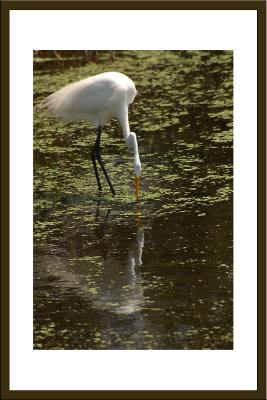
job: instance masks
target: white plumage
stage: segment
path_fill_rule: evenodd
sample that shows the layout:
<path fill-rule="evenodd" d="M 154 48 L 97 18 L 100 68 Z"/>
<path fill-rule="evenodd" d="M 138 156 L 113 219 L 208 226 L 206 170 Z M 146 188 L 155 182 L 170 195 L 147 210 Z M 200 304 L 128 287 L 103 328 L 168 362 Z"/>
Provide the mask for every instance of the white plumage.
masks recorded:
<path fill-rule="evenodd" d="M 91 122 L 94 126 L 98 128 L 98 136 L 92 154 L 92 159 L 97 179 L 99 190 L 102 190 L 94 159 L 98 160 L 108 182 L 112 193 L 115 194 L 114 190 L 103 165 L 100 155 L 100 141 L 101 129 L 110 118 L 116 118 L 120 123 L 124 138 L 129 148 L 134 154 L 134 170 L 136 177 L 136 196 L 139 197 L 139 180 L 141 172 L 141 166 L 136 135 L 134 132 L 130 132 L 128 117 L 128 107 L 133 101 L 137 92 L 134 84 L 132 80 L 124 74 L 117 72 L 106 72 L 79 81 L 66 86 L 47 97 L 43 102 L 43 106 L 47 108 L 53 115 L 62 119 L 67 122 L 72 121 L 86 120 Z"/>
<path fill-rule="evenodd" d="M 103 126 L 111 117 L 120 118 L 124 107 L 127 107 L 133 101 L 136 94 L 136 89 L 132 80 L 125 75 L 117 72 L 108 72 L 90 77 L 68 85 L 47 97 L 45 101 L 46 106 L 52 114 L 66 121 L 84 120 L 88 120 L 97 127 L 100 125 Z"/>

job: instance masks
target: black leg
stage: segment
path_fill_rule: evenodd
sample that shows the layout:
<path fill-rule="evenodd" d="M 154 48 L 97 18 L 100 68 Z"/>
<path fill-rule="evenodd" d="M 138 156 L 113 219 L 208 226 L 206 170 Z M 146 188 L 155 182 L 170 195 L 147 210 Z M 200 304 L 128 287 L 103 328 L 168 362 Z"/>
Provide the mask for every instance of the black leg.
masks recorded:
<path fill-rule="evenodd" d="M 111 191 L 114 196 L 116 193 L 111 182 L 107 172 L 104 165 L 103 161 L 101 157 L 100 143 L 101 135 L 101 127 L 98 128 L 98 133 L 94 149 L 95 149 L 95 156 L 99 163 L 99 164 L 101 167 L 106 179 Z"/>
<path fill-rule="evenodd" d="M 96 160 L 96 155 L 98 146 L 98 142 L 100 142 L 100 136 L 99 131 L 97 137 L 97 138 L 91 153 L 91 158 L 93 165 L 96 178 L 98 186 L 99 191 L 102 192 L 102 189 L 100 181 L 99 174 L 97 169 Z"/>
<path fill-rule="evenodd" d="M 106 179 L 111 191 L 113 195 L 116 195 L 116 193 L 111 182 L 107 172 L 106 170 L 100 154 L 101 153 L 97 153 L 96 156 L 97 159 L 101 167 Z"/>
<path fill-rule="evenodd" d="M 116 193 L 107 172 L 101 157 L 100 143 L 101 135 L 101 126 L 99 126 L 98 129 L 97 136 L 91 155 L 93 165 L 98 186 L 99 192 L 100 190 L 101 193 L 102 189 L 97 168 L 96 163 L 96 158 L 99 163 L 100 167 L 101 167 L 106 179 L 112 194 L 113 194 L 114 197 Z"/>

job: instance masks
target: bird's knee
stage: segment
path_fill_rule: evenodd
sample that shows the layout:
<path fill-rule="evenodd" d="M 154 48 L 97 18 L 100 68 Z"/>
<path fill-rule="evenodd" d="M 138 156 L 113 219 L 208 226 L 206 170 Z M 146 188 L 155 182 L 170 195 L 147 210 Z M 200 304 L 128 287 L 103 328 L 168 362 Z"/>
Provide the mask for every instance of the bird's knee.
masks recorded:
<path fill-rule="evenodd" d="M 102 161 L 101 157 L 101 153 L 100 150 L 98 150 L 95 152 L 95 156 L 98 161 Z"/>
<path fill-rule="evenodd" d="M 95 159 L 99 160 L 101 157 L 101 152 L 99 148 L 95 147 L 94 146 L 91 152 L 91 156 L 92 160 L 96 160 Z"/>
<path fill-rule="evenodd" d="M 96 155 L 95 148 L 93 148 L 91 152 L 91 159 L 93 162 L 96 158 Z"/>

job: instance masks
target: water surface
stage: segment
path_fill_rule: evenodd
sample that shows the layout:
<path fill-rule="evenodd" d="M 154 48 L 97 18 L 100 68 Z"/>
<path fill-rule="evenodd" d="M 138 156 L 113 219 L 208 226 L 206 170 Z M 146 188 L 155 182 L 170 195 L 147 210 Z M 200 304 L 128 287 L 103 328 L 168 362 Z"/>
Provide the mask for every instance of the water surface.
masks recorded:
<path fill-rule="evenodd" d="M 34 70 L 34 101 L 37 105 L 45 96 L 65 85 L 88 76 L 110 70 L 126 73 L 135 81 L 138 94 L 129 111 L 131 129 L 137 133 L 142 165 L 142 197 L 140 205 L 135 205 L 132 155 L 127 152 L 118 122 L 110 121 L 105 127 L 102 135 L 103 157 L 118 196 L 112 197 L 103 179 L 103 196 L 99 196 L 90 156 L 96 133 L 86 122 L 64 124 L 36 109 L 34 115 L 34 349 L 233 349 L 233 243 L 232 239 L 233 221 L 233 122 L 232 51 L 125 51 L 117 52 L 114 59 L 103 53 L 97 62 L 89 61 L 82 65 L 64 62 L 64 68 L 52 64 L 41 69 L 39 61 Z"/>

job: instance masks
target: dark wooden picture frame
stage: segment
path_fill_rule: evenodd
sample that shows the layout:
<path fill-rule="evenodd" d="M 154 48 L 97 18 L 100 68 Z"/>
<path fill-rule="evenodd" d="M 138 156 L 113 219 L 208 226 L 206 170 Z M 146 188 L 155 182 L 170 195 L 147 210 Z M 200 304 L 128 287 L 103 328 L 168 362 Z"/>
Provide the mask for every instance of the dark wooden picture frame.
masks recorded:
<path fill-rule="evenodd" d="M 8 399 L 113 399 L 136 399 L 140 398 L 155 399 L 266 399 L 266 394 L 266 254 L 265 250 L 266 240 L 266 113 L 266 4 L 265 0 L 213 1 L 127 1 L 46 1 L 11 1 L 1 1 L 1 115 L 1 240 L 1 377 L 1 399 Z M 257 10 L 257 51 L 258 79 L 257 83 L 258 95 L 258 101 L 257 176 L 258 191 L 257 195 L 258 269 L 257 285 L 258 293 L 258 302 L 257 315 L 258 319 L 257 334 L 257 366 L 258 386 L 256 391 L 171 391 L 48 391 L 11 391 L 9 385 L 9 243 L 9 101 L 9 10 L 29 10 L 31 9 L 48 10 L 64 9 L 68 10 L 85 9 L 101 9 L 105 10 L 128 9 L 139 9 L 208 10 L 212 9 L 221 10 Z"/>

